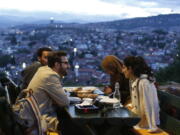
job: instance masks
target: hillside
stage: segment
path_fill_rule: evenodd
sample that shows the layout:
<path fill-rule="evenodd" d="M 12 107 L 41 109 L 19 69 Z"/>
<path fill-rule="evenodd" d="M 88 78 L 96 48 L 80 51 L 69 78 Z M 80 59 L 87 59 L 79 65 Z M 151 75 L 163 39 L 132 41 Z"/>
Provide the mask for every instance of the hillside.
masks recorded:
<path fill-rule="evenodd" d="M 173 29 L 180 31 L 180 14 L 169 14 L 167 15 L 161 15 L 149 17 L 137 18 L 121 20 L 114 21 L 108 22 L 93 23 L 89 24 L 88 25 L 92 27 L 97 26 L 95 27 L 102 28 L 107 28 L 123 30 L 131 30 L 141 28 L 159 28 L 168 30 Z"/>
<path fill-rule="evenodd" d="M 60 23 L 64 22 L 67 25 L 73 26 L 69 23 L 73 22 L 78 23 L 81 28 L 82 26 L 86 28 L 89 27 L 99 28 L 103 28 L 123 30 L 147 30 L 161 28 L 159 29 L 171 30 L 175 30 L 180 32 L 180 14 L 168 14 L 166 15 L 162 15 L 147 17 L 136 18 L 119 20 L 113 21 L 105 21 L 90 23 L 84 23 L 86 22 L 90 22 L 87 20 L 92 20 L 93 18 L 93 16 L 91 16 L 91 19 L 89 18 L 83 21 L 79 18 L 82 18 L 80 17 L 75 16 L 71 17 L 68 15 L 65 17 L 62 16 L 61 21 L 60 19 L 55 20 L 56 23 Z M 30 16 L 29 17 L 24 15 L 25 16 L 4 16 L 0 15 L 0 27 L 8 27 L 13 25 L 32 24 L 48 24 L 50 20 L 46 19 L 42 19 L 44 18 L 42 16 L 38 18 Z M 67 18 L 73 18 L 73 21 L 69 19 Z M 99 17 L 99 21 L 103 19 Z M 96 16 L 96 20 L 97 22 L 97 18 Z"/>

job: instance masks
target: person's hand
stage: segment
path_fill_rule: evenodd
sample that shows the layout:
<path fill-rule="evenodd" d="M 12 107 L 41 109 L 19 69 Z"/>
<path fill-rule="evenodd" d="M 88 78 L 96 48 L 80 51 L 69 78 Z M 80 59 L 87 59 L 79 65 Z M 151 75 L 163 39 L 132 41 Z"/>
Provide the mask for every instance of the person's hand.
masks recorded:
<path fill-rule="evenodd" d="M 133 108 L 132 104 L 131 103 L 127 103 L 129 104 L 124 105 L 127 109 L 132 110 Z"/>
<path fill-rule="evenodd" d="M 104 93 L 107 94 L 111 94 L 112 93 L 112 89 L 110 87 L 106 86 L 105 88 L 104 86 Z"/>

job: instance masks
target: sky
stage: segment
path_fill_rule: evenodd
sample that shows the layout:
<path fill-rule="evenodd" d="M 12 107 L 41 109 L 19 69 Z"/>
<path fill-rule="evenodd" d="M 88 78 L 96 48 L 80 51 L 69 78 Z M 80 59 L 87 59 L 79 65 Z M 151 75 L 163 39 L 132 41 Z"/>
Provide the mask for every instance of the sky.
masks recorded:
<path fill-rule="evenodd" d="M 59 13 L 69 13 L 85 15 L 97 15 L 112 16 L 116 16 L 125 18 L 140 17 L 152 16 L 162 14 L 176 13 L 180 13 L 180 0 L 0 0 L 0 9 L 13 9 L 25 11 L 49 11 Z"/>

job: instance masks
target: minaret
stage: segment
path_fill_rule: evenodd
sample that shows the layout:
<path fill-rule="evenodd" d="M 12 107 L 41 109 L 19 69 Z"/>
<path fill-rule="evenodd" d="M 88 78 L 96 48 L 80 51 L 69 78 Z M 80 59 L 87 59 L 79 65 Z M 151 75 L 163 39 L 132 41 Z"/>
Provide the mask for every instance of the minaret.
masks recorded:
<path fill-rule="evenodd" d="M 73 49 L 74 55 L 74 69 L 75 77 L 75 81 L 78 82 L 79 76 L 79 65 L 77 61 L 77 48 L 75 48 Z"/>
<path fill-rule="evenodd" d="M 50 17 L 50 24 L 54 24 L 54 17 Z"/>

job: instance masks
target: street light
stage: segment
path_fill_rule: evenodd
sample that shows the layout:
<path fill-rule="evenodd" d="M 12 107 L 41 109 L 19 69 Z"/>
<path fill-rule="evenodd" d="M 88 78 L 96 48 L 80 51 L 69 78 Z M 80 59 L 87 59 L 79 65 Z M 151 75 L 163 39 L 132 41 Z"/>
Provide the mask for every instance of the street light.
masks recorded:
<path fill-rule="evenodd" d="M 74 51 L 74 57 L 76 57 L 77 48 L 74 48 L 73 53 Z"/>

